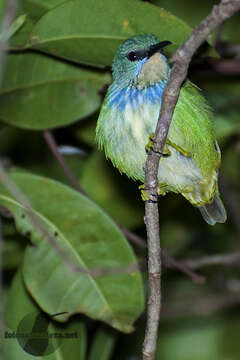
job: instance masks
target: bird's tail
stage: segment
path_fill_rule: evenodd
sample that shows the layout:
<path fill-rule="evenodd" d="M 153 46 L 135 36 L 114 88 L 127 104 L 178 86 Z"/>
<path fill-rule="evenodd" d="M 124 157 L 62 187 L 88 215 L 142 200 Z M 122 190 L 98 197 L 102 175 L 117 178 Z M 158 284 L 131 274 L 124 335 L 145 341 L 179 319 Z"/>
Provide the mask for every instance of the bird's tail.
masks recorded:
<path fill-rule="evenodd" d="M 224 207 L 223 203 L 217 190 L 214 197 L 212 202 L 204 205 L 204 206 L 199 207 L 199 209 L 205 221 L 210 225 L 214 225 L 218 222 L 219 223 L 223 223 L 226 221 L 227 217 L 226 211 Z"/>

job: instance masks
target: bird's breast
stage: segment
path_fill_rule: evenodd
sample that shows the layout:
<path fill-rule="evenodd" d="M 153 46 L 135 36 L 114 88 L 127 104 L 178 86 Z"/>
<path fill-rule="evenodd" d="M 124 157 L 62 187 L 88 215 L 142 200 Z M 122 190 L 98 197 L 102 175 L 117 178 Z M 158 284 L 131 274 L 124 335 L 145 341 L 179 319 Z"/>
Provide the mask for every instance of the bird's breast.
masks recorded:
<path fill-rule="evenodd" d="M 142 66 L 136 80 L 136 86 L 140 89 L 144 88 L 145 86 L 149 86 L 154 85 L 160 82 L 161 81 L 166 81 L 168 77 L 169 73 L 169 67 L 164 56 L 160 53 L 156 53 L 147 60 Z"/>
<path fill-rule="evenodd" d="M 138 111 L 144 105 L 149 106 L 158 104 L 160 110 L 163 91 L 166 84 L 167 80 L 162 80 L 153 85 L 149 86 L 145 86 L 144 88 L 140 89 L 135 86 L 129 86 L 122 89 L 119 89 L 117 85 L 113 84 L 113 85 L 109 92 L 109 96 L 107 98 L 107 102 L 110 107 L 123 111 L 125 111 L 129 105 L 133 111 Z"/>

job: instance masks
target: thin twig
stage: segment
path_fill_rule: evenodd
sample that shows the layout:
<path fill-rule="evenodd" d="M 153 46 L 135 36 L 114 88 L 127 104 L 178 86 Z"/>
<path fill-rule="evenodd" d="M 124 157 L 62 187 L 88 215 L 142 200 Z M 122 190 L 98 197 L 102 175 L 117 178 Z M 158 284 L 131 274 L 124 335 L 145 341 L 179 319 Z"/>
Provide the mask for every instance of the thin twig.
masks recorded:
<path fill-rule="evenodd" d="M 196 297 L 196 295 L 190 294 L 185 295 L 184 298 L 179 299 L 179 301 L 172 305 L 167 304 L 163 304 L 163 310 L 162 315 L 163 319 L 176 319 L 181 317 L 197 315 L 198 316 L 204 316 L 215 313 L 220 310 L 226 309 L 240 304 L 240 294 L 226 293 L 222 294 L 216 293 L 218 294 L 210 294 L 199 297 Z"/>
<path fill-rule="evenodd" d="M 194 268 L 193 268 L 183 261 L 178 261 L 172 258 L 162 249 L 161 251 L 161 255 L 162 265 L 170 269 L 176 269 L 184 273 L 188 276 L 189 276 L 191 280 L 195 283 L 203 284 L 205 281 L 205 277 L 193 271 Z"/>
<path fill-rule="evenodd" d="M 222 57 L 232 57 L 236 59 L 240 59 L 240 44 L 231 43 L 227 41 L 219 41 L 217 45 L 216 44 L 216 49 Z"/>
<path fill-rule="evenodd" d="M 193 282 L 203 284 L 205 281 L 205 277 L 193 271 L 192 268 L 187 265 L 184 261 L 178 261 L 173 258 L 169 256 L 165 250 L 161 250 L 161 259 L 163 267 L 165 267 L 169 269 L 175 269 L 187 275 Z M 133 243 L 142 248 L 147 248 L 147 244 L 145 240 L 139 236 L 126 229 L 122 227 L 121 228 L 122 231 L 128 239 Z"/>
<path fill-rule="evenodd" d="M 240 73 L 240 60 L 238 59 L 214 59 L 210 58 L 212 59 L 207 59 L 204 63 L 200 64 L 194 64 L 190 69 L 191 73 L 197 76 L 206 76 L 211 77 L 219 75 L 224 76 L 238 76 Z"/>
<path fill-rule="evenodd" d="M 158 170 L 160 157 L 157 153 L 162 152 L 167 138 L 168 131 L 180 90 L 182 84 L 187 75 L 188 67 L 193 55 L 206 38 L 209 36 L 213 29 L 240 9 L 240 0 L 222 0 L 218 6 L 214 6 L 211 12 L 192 33 L 183 45 L 176 51 L 171 60 L 174 64 L 172 68 L 170 77 L 163 94 L 161 108 L 156 129 L 155 136 L 154 152 L 152 152 L 148 155 L 145 167 L 145 183 L 149 198 L 152 199 L 151 193 L 157 197 L 158 177 Z M 146 202 L 145 207 L 145 219 L 148 243 L 148 273 L 149 288 L 146 331 L 143 346 L 143 360 L 153 360 L 155 357 L 158 328 L 161 306 L 161 266 L 159 224 L 158 204 L 153 202 Z"/>
<path fill-rule="evenodd" d="M 56 159 L 63 169 L 66 176 L 69 180 L 72 185 L 76 190 L 85 195 L 87 195 L 86 194 L 79 184 L 76 178 L 69 167 L 64 158 L 58 150 L 58 147 L 56 142 L 52 134 L 49 130 L 45 130 L 44 132 L 43 130 L 43 136 L 46 142 Z"/>
<path fill-rule="evenodd" d="M 239 265 L 240 261 L 240 253 L 238 252 L 233 252 L 235 253 L 223 254 L 224 255 L 219 254 L 215 255 L 207 256 L 197 259 L 190 259 L 182 261 L 182 265 L 183 264 L 190 268 L 194 270 L 197 269 L 208 266 L 219 265 L 232 265 L 238 263 Z"/>

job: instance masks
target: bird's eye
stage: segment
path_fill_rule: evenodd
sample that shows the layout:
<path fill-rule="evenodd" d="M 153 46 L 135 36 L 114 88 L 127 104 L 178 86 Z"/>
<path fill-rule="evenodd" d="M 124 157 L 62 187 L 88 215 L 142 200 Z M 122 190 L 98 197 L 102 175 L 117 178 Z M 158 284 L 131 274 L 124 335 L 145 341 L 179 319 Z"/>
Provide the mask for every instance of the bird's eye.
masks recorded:
<path fill-rule="evenodd" d="M 127 54 L 127 58 L 131 61 L 135 61 L 138 60 L 138 57 L 136 53 L 135 52 L 131 52 Z"/>

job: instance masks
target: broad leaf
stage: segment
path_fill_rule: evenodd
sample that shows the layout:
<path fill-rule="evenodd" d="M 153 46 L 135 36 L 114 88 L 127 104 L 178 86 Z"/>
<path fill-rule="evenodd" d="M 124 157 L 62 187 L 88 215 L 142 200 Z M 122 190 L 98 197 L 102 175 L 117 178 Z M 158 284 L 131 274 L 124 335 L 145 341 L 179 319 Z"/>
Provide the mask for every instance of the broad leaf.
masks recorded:
<path fill-rule="evenodd" d="M 9 47 L 10 45 L 10 49 L 15 50 L 19 50 L 23 49 L 27 42 L 34 25 L 33 21 L 28 17 L 28 14 L 24 23 L 20 29 L 11 37 Z M 21 14 L 23 14 L 22 11 Z"/>
<path fill-rule="evenodd" d="M 22 10 L 28 14 L 33 21 L 36 21 L 48 11 L 58 5 L 62 3 L 67 0 L 20 0 L 20 5 Z"/>
<path fill-rule="evenodd" d="M 191 31 L 191 27 L 178 18 L 163 9 L 146 2 L 141 2 L 137 0 L 89 0 L 87 4 L 83 1 L 73 0 L 64 3 L 45 14 L 37 23 L 34 27 L 29 40 L 29 46 L 54 55 L 80 63 L 101 66 L 111 65 L 113 57 L 120 43 L 125 39 L 135 34 L 148 33 L 153 33 L 158 36 L 160 40 L 171 40 L 175 46 L 168 47 L 167 51 L 172 51 L 187 38 Z"/>
<path fill-rule="evenodd" d="M 126 267 L 136 265 L 136 259 L 130 247 L 121 232 L 107 215 L 94 203 L 82 195 L 59 183 L 48 179 L 27 174 L 13 173 L 11 178 L 25 195 L 31 203 L 38 223 L 32 221 L 27 210 L 9 195 L 7 191 L 1 188 L 0 205 L 4 206 L 12 212 L 18 229 L 21 233 L 30 236 L 34 246 L 26 248 L 23 271 L 25 283 L 32 296 L 44 311 L 50 314 L 67 311 L 66 320 L 72 313 L 84 313 L 92 318 L 101 320 L 122 331 L 128 332 L 132 330 L 132 325 L 143 309 L 143 292 L 140 274 L 136 269 L 126 273 Z M 90 274 L 72 272 L 56 251 L 43 236 L 39 229 L 39 224 L 51 235 L 72 264 L 86 270 L 101 269 L 119 270 L 119 272 L 101 276 L 94 276 Z"/>
<path fill-rule="evenodd" d="M 1 120 L 7 123 L 18 127 L 30 129 L 46 129 L 53 128 L 69 124 L 77 120 L 85 117 L 97 110 L 101 102 L 101 98 L 99 92 L 106 83 L 110 81 L 109 75 L 86 70 L 74 65 L 39 54 L 35 53 L 26 53 L 22 54 L 12 54 L 8 56 L 2 85 L 0 91 L 0 116 Z"/>
<path fill-rule="evenodd" d="M 5 33 L 0 33 L 0 41 L 4 40 L 5 42 L 7 41 L 22 27 L 26 20 L 26 14 L 25 14 L 18 16 L 12 23 Z"/>
<path fill-rule="evenodd" d="M 116 341 L 116 332 L 114 332 L 110 329 L 106 329 L 106 328 L 102 326 L 97 329 L 91 345 L 90 352 L 88 360 L 108 360 L 112 359 L 112 356 L 114 345 Z"/>
<path fill-rule="evenodd" d="M 8 331 L 9 333 L 16 332 L 21 321 L 27 316 L 41 313 L 41 311 L 26 290 L 22 277 L 21 270 L 19 270 L 15 276 L 8 295 L 5 316 L 5 331 Z M 60 359 L 65 360 L 69 359 L 69 352 L 71 348 L 71 360 L 85 360 L 86 344 L 86 332 L 84 324 L 78 320 L 73 320 L 64 325 L 55 323 L 49 317 L 49 328 L 48 333 L 51 332 L 61 334 L 71 333 L 75 332 L 77 336 L 76 338 L 72 338 L 64 339 L 54 352 L 46 356 L 38 356 L 37 359 L 42 360 L 56 360 Z M 33 360 L 37 358 L 23 350 L 16 338 L 4 338 L 4 360 L 13 360 L 17 359 L 22 360 Z M 31 327 L 29 322 L 29 329 L 26 327 L 30 334 Z"/>

